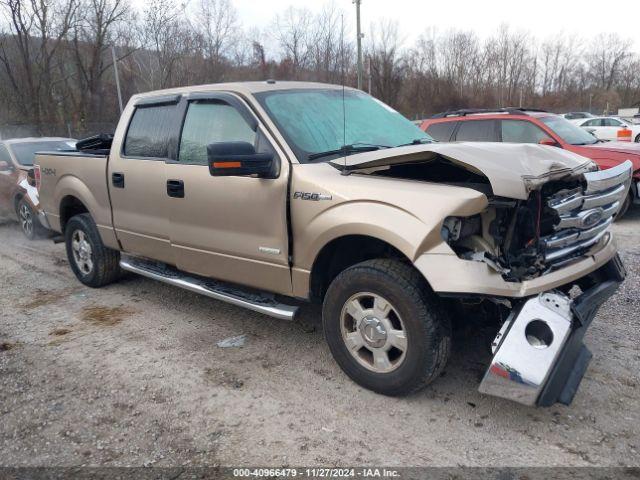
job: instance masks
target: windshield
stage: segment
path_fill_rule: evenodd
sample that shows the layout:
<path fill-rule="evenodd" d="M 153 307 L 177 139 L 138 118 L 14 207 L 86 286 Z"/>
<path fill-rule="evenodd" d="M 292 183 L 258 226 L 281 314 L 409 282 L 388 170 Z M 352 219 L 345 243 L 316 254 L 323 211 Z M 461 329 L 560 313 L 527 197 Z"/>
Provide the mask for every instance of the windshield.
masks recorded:
<path fill-rule="evenodd" d="M 544 123 L 557 135 L 567 143 L 574 145 L 587 145 L 594 144 L 598 142 L 596 138 L 585 130 L 575 125 L 563 118 L 558 116 L 548 116 L 539 119 Z"/>
<path fill-rule="evenodd" d="M 432 138 L 399 113 L 383 103 L 362 92 L 353 90 L 345 90 L 343 103 L 343 89 L 306 89 L 273 91 L 256 94 L 257 99 L 270 116 L 294 151 L 299 161 L 305 163 L 318 159 L 327 160 L 366 149 L 385 148 L 414 143 L 433 141 Z"/>
<path fill-rule="evenodd" d="M 10 146 L 19 164 L 26 166 L 32 166 L 36 152 L 49 151 L 71 151 L 75 150 L 76 140 L 67 140 L 65 141 L 41 141 L 18 143 L 13 143 Z"/>

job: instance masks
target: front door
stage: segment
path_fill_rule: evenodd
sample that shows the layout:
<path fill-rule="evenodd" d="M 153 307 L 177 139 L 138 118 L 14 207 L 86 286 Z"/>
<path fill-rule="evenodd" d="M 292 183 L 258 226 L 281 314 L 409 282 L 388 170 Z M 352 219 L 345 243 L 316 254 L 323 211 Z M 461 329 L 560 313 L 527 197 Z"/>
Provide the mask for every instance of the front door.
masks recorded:
<path fill-rule="evenodd" d="M 198 94 L 184 99 L 181 103 L 184 119 L 178 146 L 177 160 L 166 164 L 167 191 L 171 228 L 171 242 L 178 268 L 183 270 L 218 279 L 285 294 L 291 294 L 291 281 L 288 257 L 287 200 L 287 181 L 289 173 L 289 164 L 242 100 L 234 95 L 224 92 L 208 95 Z M 280 165 L 278 178 L 270 179 L 247 177 L 212 177 L 208 170 L 207 145 L 225 141 L 243 141 L 252 143 L 258 152 L 271 151 Z"/>
<path fill-rule="evenodd" d="M 133 112 L 125 111 L 124 115 L 131 115 L 131 120 L 125 132 L 118 132 L 115 138 L 124 138 L 123 142 L 115 143 L 112 147 L 107 176 L 113 213 L 113 222 L 117 237 L 124 251 L 169 263 L 174 264 L 170 240 L 169 203 L 166 192 L 165 162 L 171 157 L 172 147 L 178 132 L 178 97 L 147 99 L 133 107 Z"/>

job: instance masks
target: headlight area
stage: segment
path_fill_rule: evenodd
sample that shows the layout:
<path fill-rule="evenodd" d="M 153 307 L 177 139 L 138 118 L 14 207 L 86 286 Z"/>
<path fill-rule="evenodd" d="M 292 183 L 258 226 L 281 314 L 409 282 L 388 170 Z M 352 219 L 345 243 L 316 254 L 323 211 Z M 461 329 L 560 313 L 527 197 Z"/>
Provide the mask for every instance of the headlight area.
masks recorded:
<path fill-rule="evenodd" d="M 527 200 L 517 200 L 494 197 L 489 199 L 488 207 L 479 215 L 468 217 L 449 217 L 444 220 L 441 232 L 442 238 L 461 259 L 483 262 L 501 274 L 506 282 L 523 282 L 570 265 L 603 248 L 614 216 L 620 211 L 631 182 L 631 161 L 618 166 L 607 170 L 589 172 L 579 176 L 546 182 L 531 192 Z"/>
<path fill-rule="evenodd" d="M 540 244 L 541 235 L 553 229 L 554 215 L 550 212 L 545 212 L 540 192 L 533 192 L 528 201 L 521 201 L 494 198 L 490 200 L 488 208 L 480 214 L 470 217 L 449 217 L 444 220 L 441 232 L 442 237 L 460 258 L 466 260 L 483 262 L 501 274 L 506 281 L 517 282 L 537 277 L 547 269 L 544 259 L 544 253 Z"/>

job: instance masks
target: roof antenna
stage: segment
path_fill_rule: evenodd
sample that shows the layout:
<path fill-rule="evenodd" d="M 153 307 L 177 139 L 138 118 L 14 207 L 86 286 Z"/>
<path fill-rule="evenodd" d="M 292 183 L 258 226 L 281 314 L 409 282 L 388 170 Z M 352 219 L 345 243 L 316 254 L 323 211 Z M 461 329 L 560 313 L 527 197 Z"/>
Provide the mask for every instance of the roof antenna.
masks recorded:
<path fill-rule="evenodd" d="M 343 146 L 342 146 L 344 158 L 344 167 L 342 171 L 342 175 L 347 175 L 347 156 L 346 133 L 346 117 L 345 94 L 345 68 L 344 45 L 344 12 L 341 15 L 341 66 L 342 88 L 342 99 L 343 121 Z"/>

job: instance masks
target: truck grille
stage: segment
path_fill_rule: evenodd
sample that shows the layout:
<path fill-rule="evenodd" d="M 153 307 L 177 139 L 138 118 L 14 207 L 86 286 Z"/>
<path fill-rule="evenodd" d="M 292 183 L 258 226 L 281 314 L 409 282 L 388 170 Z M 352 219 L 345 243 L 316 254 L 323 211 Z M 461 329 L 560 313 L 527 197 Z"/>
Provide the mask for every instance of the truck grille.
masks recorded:
<path fill-rule="evenodd" d="M 599 242 L 607 232 L 615 214 L 619 211 L 628 191 L 631 181 L 632 163 L 628 160 L 622 164 L 610 169 L 585 173 L 583 186 L 569 191 L 563 191 L 549 198 L 547 205 L 556 212 L 559 219 L 554 226 L 554 233 L 541 238 L 546 263 L 555 264 L 582 254 L 585 250 Z"/>

